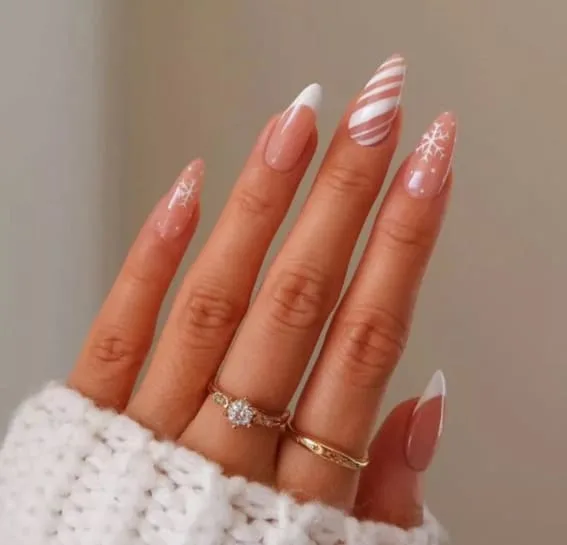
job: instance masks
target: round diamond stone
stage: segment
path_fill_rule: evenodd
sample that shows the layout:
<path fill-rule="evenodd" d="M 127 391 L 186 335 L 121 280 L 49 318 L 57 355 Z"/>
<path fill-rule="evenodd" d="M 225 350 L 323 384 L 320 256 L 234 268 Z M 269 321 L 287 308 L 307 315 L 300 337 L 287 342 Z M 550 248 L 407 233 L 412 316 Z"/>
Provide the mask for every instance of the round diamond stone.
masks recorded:
<path fill-rule="evenodd" d="M 243 399 L 239 399 L 232 402 L 228 405 L 227 412 L 228 419 L 234 427 L 246 427 L 251 425 L 254 416 L 254 412 L 247 400 Z"/>

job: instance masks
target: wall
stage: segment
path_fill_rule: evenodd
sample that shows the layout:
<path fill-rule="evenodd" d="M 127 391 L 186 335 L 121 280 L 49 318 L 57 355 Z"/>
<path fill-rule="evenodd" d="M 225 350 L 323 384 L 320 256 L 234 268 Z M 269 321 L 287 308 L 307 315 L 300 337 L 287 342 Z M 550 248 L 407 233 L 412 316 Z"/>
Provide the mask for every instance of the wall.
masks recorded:
<path fill-rule="evenodd" d="M 123 145 L 125 121 L 125 78 L 122 71 L 124 47 L 117 45 L 117 38 L 122 38 L 124 24 L 123 7 L 111 2 L 62 0 L 39 2 L 27 0 L 2 0 L 0 13 L 0 208 L 0 344 L 3 354 L 0 370 L 0 430 L 4 429 L 10 412 L 22 395 L 50 378 L 66 376 L 86 329 L 114 275 L 123 252 L 121 206 L 124 177 Z"/>
<path fill-rule="evenodd" d="M 7 182 L 9 211 L 2 215 L 2 338 L 6 359 L 1 369 L 2 397 L 0 415 L 26 390 L 50 375 L 64 372 L 126 246 L 155 200 L 191 156 L 202 155 L 209 162 L 202 223 L 187 264 L 209 233 L 256 133 L 270 114 L 283 108 L 306 83 L 319 80 L 325 90 L 319 159 L 343 106 L 385 56 L 397 50 L 405 53 L 410 65 L 405 97 L 405 129 L 399 152 L 405 154 L 432 117 L 450 107 L 460 116 L 454 199 L 441 243 L 426 280 L 410 345 L 389 392 L 387 405 L 419 392 L 435 368 L 444 368 L 449 382 L 449 412 L 443 444 L 428 480 L 429 501 L 460 545 L 484 543 L 524 545 L 557 541 L 567 529 L 562 509 L 567 488 L 567 438 L 561 420 L 567 411 L 564 319 L 567 265 L 563 203 L 567 198 L 563 152 L 567 74 L 562 68 L 567 42 L 565 5 L 549 0 L 531 3 L 450 0 L 330 2 L 326 0 L 271 2 L 154 2 L 148 0 L 121 4 L 128 13 L 110 17 L 118 2 L 55 2 L 35 19 L 29 21 L 30 2 L 11 2 L 12 23 L 0 35 L 4 87 L 0 88 L 3 210 Z M 308 188 L 307 180 L 278 240 L 290 225 Z M 127 56 L 128 64 L 120 70 L 121 50 Z M 123 195 L 118 182 L 126 174 Z"/>

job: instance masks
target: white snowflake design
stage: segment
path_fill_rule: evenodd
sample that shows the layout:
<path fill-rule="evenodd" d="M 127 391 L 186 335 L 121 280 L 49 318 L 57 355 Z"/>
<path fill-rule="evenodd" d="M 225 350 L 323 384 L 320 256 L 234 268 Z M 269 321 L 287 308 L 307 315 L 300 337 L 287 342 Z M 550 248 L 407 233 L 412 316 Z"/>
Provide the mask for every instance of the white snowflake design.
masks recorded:
<path fill-rule="evenodd" d="M 179 182 L 169 203 L 168 208 L 170 211 L 174 206 L 178 205 L 186 208 L 189 201 L 191 200 L 195 193 L 195 189 L 196 184 L 194 180 L 192 180 L 188 183 L 184 181 Z"/>
<path fill-rule="evenodd" d="M 445 149 L 442 144 L 449 139 L 449 132 L 443 130 L 444 126 L 442 122 L 434 122 L 433 128 L 424 134 L 420 143 L 416 150 L 419 153 L 421 153 L 421 160 L 427 163 L 431 159 L 437 156 L 441 159 L 445 157 Z"/>

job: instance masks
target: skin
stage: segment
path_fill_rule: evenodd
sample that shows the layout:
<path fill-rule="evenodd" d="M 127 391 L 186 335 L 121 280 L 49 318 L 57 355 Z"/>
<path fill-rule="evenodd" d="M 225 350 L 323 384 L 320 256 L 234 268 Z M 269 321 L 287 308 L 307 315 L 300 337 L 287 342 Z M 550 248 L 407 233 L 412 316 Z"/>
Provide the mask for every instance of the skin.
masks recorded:
<path fill-rule="evenodd" d="M 273 169 L 264 161 L 264 151 L 279 116 L 270 120 L 260 135 L 209 240 L 184 277 L 140 388 L 133 388 L 153 342 L 157 316 L 167 290 L 198 224 L 199 208 L 178 237 L 163 239 L 150 216 L 135 242 L 116 281 L 88 335 L 68 383 L 101 406 L 121 411 L 153 431 L 157 436 L 173 440 L 221 464 L 228 474 L 239 474 L 289 492 L 302 500 L 316 499 L 354 513 L 362 518 L 390 522 L 406 529 L 422 523 L 421 475 L 408 466 L 404 456 L 405 436 L 415 400 L 402 403 L 391 414 L 373 440 L 373 430 L 384 391 L 405 345 L 416 295 L 441 225 L 452 182 L 450 175 L 439 194 L 428 199 L 412 198 L 404 188 L 405 163 L 394 177 L 375 221 L 364 255 L 344 296 L 340 298 L 351 254 L 365 220 L 384 182 L 399 137 L 402 119 L 399 111 L 388 138 L 374 147 L 360 146 L 349 137 L 347 124 L 354 100 L 341 120 L 297 222 L 272 264 L 254 302 L 250 298 L 266 253 L 316 149 L 317 135 L 314 129 L 297 163 L 284 173 Z M 313 372 L 296 406 L 295 427 L 355 456 L 370 455 L 371 464 L 362 472 L 351 471 L 315 456 L 276 430 L 258 427 L 235 431 L 207 394 L 207 386 L 224 363 L 217 382 L 235 397 L 246 396 L 265 412 L 282 412 L 295 392 L 328 317 L 336 310 Z"/>

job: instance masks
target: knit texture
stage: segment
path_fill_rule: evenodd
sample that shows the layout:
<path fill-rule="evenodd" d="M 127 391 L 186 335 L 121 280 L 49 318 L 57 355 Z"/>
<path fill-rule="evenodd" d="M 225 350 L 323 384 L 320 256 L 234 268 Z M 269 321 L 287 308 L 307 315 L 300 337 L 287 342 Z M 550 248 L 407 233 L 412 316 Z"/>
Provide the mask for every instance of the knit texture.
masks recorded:
<path fill-rule="evenodd" d="M 223 476 L 220 467 L 195 453 L 172 443 L 155 440 L 151 432 L 125 416 L 97 408 L 90 400 L 63 386 L 52 384 L 19 407 L 0 453 L 0 544 L 6 545 L 437 545 L 440 540 L 440 527 L 428 513 L 423 527 L 407 531 L 381 523 L 359 521 L 335 509 L 317 503 L 299 504 L 289 496 L 243 478 Z"/>

